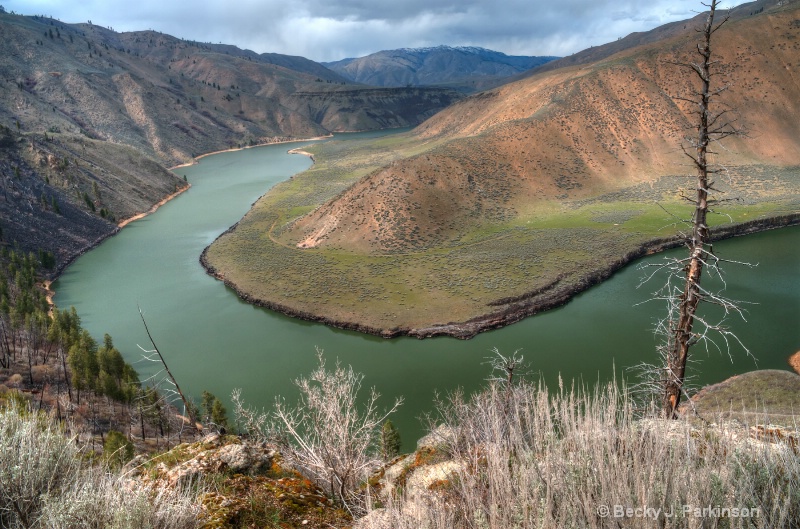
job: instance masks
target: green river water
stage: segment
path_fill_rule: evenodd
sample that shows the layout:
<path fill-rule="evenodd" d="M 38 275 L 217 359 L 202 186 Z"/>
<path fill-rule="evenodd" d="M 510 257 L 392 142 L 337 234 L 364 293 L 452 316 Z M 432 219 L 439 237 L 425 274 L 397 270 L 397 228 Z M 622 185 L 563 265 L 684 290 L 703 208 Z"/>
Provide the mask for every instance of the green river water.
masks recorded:
<path fill-rule="evenodd" d="M 296 398 L 293 381 L 316 366 L 316 348 L 322 348 L 331 363 L 337 359 L 365 374 L 365 386 L 376 386 L 387 406 L 395 395 L 403 395 L 406 403 L 394 418 L 408 450 L 424 431 L 418 417 L 432 409 L 435 395 L 461 387 L 470 392 L 483 385 L 489 373 L 485 361 L 494 347 L 507 354 L 520 349 L 534 375 L 553 385 L 559 374 L 567 381 L 575 379 L 589 384 L 627 375 L 624 368 L 655 359 L 654 322 L 665 313 L 662 303 L 645 303 L 656 284 L 636 288 L 643 272 L 633 263 L 607 281 L 579 295 L 565 306 L 466 341 L 447 338 L 387 340 L 289 318 L 245 303 L 220 282 L 207 275 L 197 260 L 202 250 L 247 211 L 253 202 L 275 184 L 310 166 L 308 157 L 287 154 L 287 150 L 310 142 L 253 148 L 206 157 L 193 166 L 174 171 L 187 176 L 192 188 L 148 217 L 133 223 L 70 266 L 54 285 L 59 308 L 76 307 L 84 325 L 98 340 L 108 332 L 124 355 L 145 376 L 156 368 L 142 360 L 138 346 L 150 346 L 136 307 L 141 306 L 153 336 L 183 389 L 197 398 L 204 389 L 224 398 L 235 388 L 241 388 L 245 401 L 259 407 L 271 405 L 276 395 Z M 724 258 L 759 262 L 756 268 L 728 266 L 728 296 L 749 301 L 747 323 L 731 319 L 734 329 L 756 360 L 735 346 L 731 356 L 695 348 L 694 358 L 702 361 L 692 368 L 697 384 L 716 382 L 735 374 L 759 368 L 788 369 L 786 358 L 800 348 L 800 226 L 771 231 L 720 242 L 714 247 Z M 341 138 L 366 136 L 354 133 Z"/>

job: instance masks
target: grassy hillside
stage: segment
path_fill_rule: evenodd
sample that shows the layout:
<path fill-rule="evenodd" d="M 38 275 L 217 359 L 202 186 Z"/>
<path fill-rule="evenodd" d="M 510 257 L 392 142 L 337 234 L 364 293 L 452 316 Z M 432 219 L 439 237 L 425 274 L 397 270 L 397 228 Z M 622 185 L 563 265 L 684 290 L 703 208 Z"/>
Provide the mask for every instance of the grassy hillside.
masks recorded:
<path fill-rule="evenodd" d="M 680 194 L 692 170 L 680 148 L 683 134 L 692 134 L 689 107 L 669 97 L 691 88 L 689 78 L 669 61 L 688 59 L 697 37 L 689 21 L 683 29 L 666 32 L 666 39 L 626 49 L 596 62 L 547 71 L 464 100 L 436 115 L 409 135 L 387 138 L 355 148 L 329 144 L 313 147 L 318 165 L 266 195 L 240 223 L 206 250 L 205 264 L 248 300 L 307 318 L 388 335 L 403 333 L 421 336 L 443 333 L 469 337 L 479 330 L 499 326 L 560 303 L 601 279 L 632 258 L 677 241 L 674 216 L 685 219 L 689 211 Z M 716 180 L 724 198 L 732 200 L 713 221 L 718 234 L 744 229 L 742 223 L 779 224 L 796 221 L 800 207 L 799 87 L 792 76 L 800 57 L 798 6 L 792 4 L 738 16 L 714 37 L 721 64 L 715 83 L 731 85 L 725 98 L 751 132 L 746 140 L 729 141 L 719 159 L 728 169 Z"/>
<path fill-rule="evenodd" d="M 694 410 L 703 416 L 724 418 L 726 420 L 736 419 L 744 424 L 762 422 L 769 424 L 778 424 L 789 425 L 793 423 L 800 408 L 800 376 L 793 372 L 780 370 L 760 370 L 745 373 L 706 387 L 693 396 L 691 404 L 684 406 L 685 411 Z"/>

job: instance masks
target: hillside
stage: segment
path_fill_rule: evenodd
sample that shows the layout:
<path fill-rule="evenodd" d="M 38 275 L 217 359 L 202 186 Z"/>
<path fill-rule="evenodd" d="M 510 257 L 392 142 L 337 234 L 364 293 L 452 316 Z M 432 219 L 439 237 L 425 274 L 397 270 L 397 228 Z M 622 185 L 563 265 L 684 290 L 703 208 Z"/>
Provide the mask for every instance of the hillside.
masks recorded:
<path fill-rule="evenodd" d="M 3 126 L 0 130 L 0 184 L 2 188 L 0 199 L 0 246 L 16 247 L 26 252 L 47 251 L 55 256 L 54 272 L 60 270 L 74 258 L 118 230 L 117 223 L 148 210 L 164 198 L 187 188 L 188 184 L 164 168 L 157 162 L 131 147 L 74 135 L 55 133 L 19 133 Z"/>
<path fill-rule="evenodd" d="M 379 89 L 351 84 L 335 73 L 308 59 L 276 54 L 258 54 L 232 46 L 190 42 L 152 31 L 120 33 L 91 24 L 66 24 L 54 19 L 0 13 L 0 73 L 0 121 L 8 137 L 0 158 L 6 192 L 0 205 L 5 242 L 33 250 L 42 247 L 55 253 L 61 266 L 99 239 L 116 231 L 115 222 L 146 210 L 185 184 L 163 168 L 191 161 L 196 155 L 228 148 L 324 135 L 332 131 L 377 129 L 415 125 L 462 96 L 447 89 Z M 62 216 L 52 218 L 51 211 L 38 205 L 54 199 L 61 204 Z M 103 196 L 94 196 L 93 187 L 98 187 Z M 109 210 L 111 215 L 101 216 L 99 210 Z M 19 172 L 27 181 L 16 181 Z"/>
<path fill-rule="evenodd" d="M 98 139 L 131 145 L 169 165 L 189 161 L 193 156 L 224 147 L 327 134 L 352 120 L 370 128 L 413 125 L 458 97 L 454 94 L 444 98 L 441 90 L 432 91 L 434 101 L 424 106 L 421 115 L 390 116 L 380 121 L 370 120 L 369 116 L 384 109 L 385 99 L 403 94 L 367 90 L 355 105 L 347 96 L 333 98 L 342 122 L 328 121 L 324 126 L 318 118 L 321 108 L 309 103 L 308 96 L 294 94 L 339 92 L 345 82 L 340 76 L 308 60 L 274 54 L 260 55 L 229 46 L 185 41 L 152 31 L 118 33 L 90 24 L 66 24 L 50 19 L 0 14 L 4 35 L 0 62 L 5 75 L 0 90 L 0 119 L 9 126 L 18 120 L 24 131 L 41 131 L 56 128 L 66 133 L 81 133 Z M 359 93 L 358 87 L 349 85 L 345 94 Z M 413 96 L 425 99 L 424 91 L 416 90 Z"/>
<path fill-rule="evenodd" d="M 639 255 L 678 244 L 676 220 L 689 212 L 679 193 L 691 171 L 680 148 L 684 134 L 691 134 L 690 107 L 669 97 L 692 88 L 688 76 L 670 62 L 686 60 L 694 49 L 698 19 L 636 37 L 646 44 L 626 48 L 594 62 L 544 71 L 495 89 L 471 96 L 431 118 L 409 135 L 387 139 L 344 152 L 333 143 L 312 148 L 319 165 L 264 198 L 235 228 L 212 245 L 203 256 L 208 267 L 247 299 L 297 316 L 391 336 L 449 334 L 466 337 L 560 304 Z M 714 217 L 717 237 L 798 221 L 800 209 L 800 89 L 795 72 L 800 60 L 800 13 L 797 3 L 759 2 L 738 7 L 731 21 L 716 34 L 715 52 L 721 62 L 715 82 L 730 85 L 724 101 L 737 110 L 737 119 L 749 129 L 749 138 L 726 141 L 721 159 L 727 169 L 715 184 L 727 201 L 723 216 Z M 325 185 L 324 192 L 307 193 L 305 187 Z"/>
<path fill-rule="evenodd" d="M 343 59 L 339 61 L 324 63 L 327 67 L 353 82 L 376 86 L 394 87 L 417 86 L 445 86 L 469 93 L 487 89 L 500 85 L 509 78 L 555 59 L 556 57 L 522 56 L 509 56 L 499 52 L 476 47 L 460 47 L 439 46 L 426 48 L 408 48 L 380 51 L 364 57 Z"/>

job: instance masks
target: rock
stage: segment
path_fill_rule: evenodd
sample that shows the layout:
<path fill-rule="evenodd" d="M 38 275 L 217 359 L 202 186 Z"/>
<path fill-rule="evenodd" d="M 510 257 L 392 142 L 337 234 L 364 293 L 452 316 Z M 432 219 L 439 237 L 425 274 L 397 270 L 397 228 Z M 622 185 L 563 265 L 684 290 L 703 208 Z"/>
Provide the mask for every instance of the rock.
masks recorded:
<path fill-rule="evenodd" d="M 201 442 L 206 446 L 220 446 L 222 438 L 218 432 L 213 432 L 204 436 Z"/>
<path fill-rule="evenodd" d="M 141 475 L 143 466 L 148 460 L 148 457 L 143 454 L 138 454 L 132 459 L 124 465 L 121 471 L 122 474 L 128 476 L 133 477 Z"/>
<path fill-rule="evenodd" d="M 415 495 L 424 496 L 434 483 L 438 482 L 447 481 L 457 475 L 460 470 L 462 470 L 462 465 L 454 461 L 450 460 L 439 463 L 420 467 L 413 472 L 406 482 L 406 487 L 409 496 L 413 498 Z"/>
<path fill-rule="evenodd" d="M 217 434 L 211 434 L 198 443 L 180 445 L 174 449 L 172 458 L 180 461 L 170 467 L 162 461 L 153 468 L 157 471 L 157 480 L 164 480 L 173 485 L 194 480 L 210 473 L 227 471 L 236 474 L 243 474 L 254 475 L 268 471 L 271 467 L 276 452 L 265 445 L 246 442 L 238 438 L 224 437 Z"/>
<path fill-rule="evenodd" d="M 443 425 L 439 425 L 432 431 L 417 441 L 417 449 L 428 448 L 437 448 L 454 440 L 456 433 L 454 428 Z"/>
<path fill-rule="evenodd" d="M 240 473 L 256 473 L 270 468 L 275 451 L 250 444 L 231 444 L 221 448 L 216 455 L 219 461 L 226 465 L 230 471 Z"/>

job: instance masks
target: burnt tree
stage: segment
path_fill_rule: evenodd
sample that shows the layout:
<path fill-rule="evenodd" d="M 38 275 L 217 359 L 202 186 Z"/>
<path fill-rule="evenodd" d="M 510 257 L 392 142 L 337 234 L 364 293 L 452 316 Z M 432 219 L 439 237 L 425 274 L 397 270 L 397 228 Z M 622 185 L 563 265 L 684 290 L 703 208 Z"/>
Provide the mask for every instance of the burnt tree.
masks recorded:
<path fill-rule="evenodd" d="M 688 258 L 675 260 L 673 268 L 683 275 L 683 284 L 679 292 L 674 291 L 673 311 L 667 321 L 664 332 L 667 336 L 663 349 L 665 375 L 662 380 L 663 392 L 662 410 L 666 417 L 675 417 L 681 399 L 690 347 L 705 338 L 709 329 L 731 334 L 723 328 L 700 319 L 696 311 L 701 301 L 711 302 L 722 306 L 726 313 L 740 310 L 732 302 L 702 288 L 700 283 L 704 268 L 716 268 L 720 261 L 710 244 L 710 232 L 707 219 L 713 205 L 717 200 L 711 198 L 711 192 L 715 191 L 713 177 L 721 170 L 709 161 L 709 156 L 717 154 L 710 149 L 712 145 L 728 136 L 742 134 L 729 117 L 729 110 L 718 102 L 718 96 L 727 89 L 727 85 L 712 89 L 712 79 L 717 63 L 712 54 L 712 36 L 728 21 L 729 16 L 722 17 L 721 21 L 714 21 L 719 2 L 712 0 L 710 4 L 704 4 L 709 10 L 703 27 L 699 29 L 701 40 L 696 47 L 697 61 L 672 63 L 689 71 L 699 87 L 687 96 L 672 96 L 676 100 L 681 101 L 693 108 L 693 125 L 696 130 L 695 136 L 687 139 L 682 151 L 691 159 L 696 172 L 696 189 L 693 195 L 683 197 L 693 204 L 694 210 L 689 222 L 691 231 L 687 236 Z"/>

